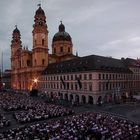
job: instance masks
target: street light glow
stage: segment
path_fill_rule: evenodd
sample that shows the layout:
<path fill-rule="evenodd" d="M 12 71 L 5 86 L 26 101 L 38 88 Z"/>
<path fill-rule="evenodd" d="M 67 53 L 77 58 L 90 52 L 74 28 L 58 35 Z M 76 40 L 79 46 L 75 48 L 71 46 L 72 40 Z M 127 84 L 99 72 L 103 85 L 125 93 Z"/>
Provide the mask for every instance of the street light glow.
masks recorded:
<path fill-rule="evenodd" d="M 35 83 L 39 82 L 38 81 L 38 79 L 36 78 L 32 81 Z"/>

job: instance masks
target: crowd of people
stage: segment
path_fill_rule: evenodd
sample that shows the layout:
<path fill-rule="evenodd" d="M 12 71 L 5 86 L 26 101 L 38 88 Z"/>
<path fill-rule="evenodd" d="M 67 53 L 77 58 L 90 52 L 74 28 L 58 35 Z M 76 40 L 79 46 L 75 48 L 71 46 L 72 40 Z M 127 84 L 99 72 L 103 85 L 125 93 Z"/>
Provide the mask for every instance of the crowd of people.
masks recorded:
<path fill-rule="evenodd" d="M 10 121 L 6 119 L 3 115 L 0 114 L 0 129 L 6 127 L 10 125 Z"/>
<path fill-rule="evenodd" d="M 31 98 L 24 95 L 12 93 L 0 93 L 0 107 L 4 109 L 6 111 L 11 111 L 24 110 L 28 110 L 32 105 L 34 102 Z"/>
<path fill-rule="evenodd" d="M 72 110 L 61 106 L 57 105 L 50 104 L 42 100 L 35 99 L 24 95 L 15 94 L 1 93 L 0 96 L 0 107 L 7 111 L 12 111 L 14 117 L 17 121 L 21 123 L 25 123 L 57 117 L 65 116 L 68 117 L 58 119 L 54 121 L 54 120 L 46 122 L 37 122 L 34 124 L 25 124 L 24 126 L 20 126 L 16 128 L 7 130 L 3 130 L 0 134 L 0 139 L 17 140 L 136 140 L 140 139 L 140 125 L 128 120 L 110 114 L 100 113 L 85 113 L 74 115 Z M 6 120 L 4 116 L 0 115 L 0 128 L 10 125 L 10 121 Z M 68 116 L 67 115 L 73 114 L 72 116 Z"/>
<path fill-rule="evenodd" d="M 57 117 L 69 115 L 74 113 L 73 112 L 72 110 L 58 105 L 48 104 L 47 102 L 40 100 L 32 98 L 28 96 L 28 97 L 24 95 L 19 94 L 15 94 L 1 93 L 0 96 L 0 107 L 1 107 L 6 111 L 13 111 L 13 115 L 16 120 L 21 123 L 25 123 L 32 122 L 39 120 L 42 120 Z"/>
<path fill-rule="evenodd" d="M 9 130 L 2 133 L 0 133 L 0 139 L 4 139 L 8 138 L 10 140 L 16 139 L 17 140 L 68 140 L 135 140 L 140 138 L 139 136 L 140 132 L 140 127 L 139 125 L 124 119 L 114 116 L 106 114 L 94 113 L 82 113 L 84 114 L 80 114 L 67 117 L 63 119 L 60 119 L 56 121 L 52 121 L 45 123 L 43 123 L 39 124 L 39 123 L 32 125 Z"/>
<path fill-rule="evenodd" d="M 49 104 L 38 102 L 36 103 L 27 111 L 22 111 L 14 113 L 14 116 L 18 122 L 22 123 L 33 122 L 35 121 L 47 119 L 57 117 L 64 116 L 68 115 L 73 114 L 73 111 L 70 109 L 65 108 L 61 106 Z"/>

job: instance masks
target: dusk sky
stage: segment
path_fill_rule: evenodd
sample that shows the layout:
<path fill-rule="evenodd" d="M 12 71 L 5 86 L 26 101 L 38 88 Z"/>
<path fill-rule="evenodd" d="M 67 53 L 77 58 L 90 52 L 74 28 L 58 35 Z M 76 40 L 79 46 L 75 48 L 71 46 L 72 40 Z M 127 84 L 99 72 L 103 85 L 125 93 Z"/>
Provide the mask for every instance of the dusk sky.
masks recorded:
<path fill-rule="evenodd" d="M 79 56 L 89 55 L 93 54 L 105 56 L 111 56 L 115 58 L 128 57 L 135 58 L 140 58 L 140 0 L 41 0 L 41 6 L 46 14 L 47 22 L 49 33 L 49 53 L 51 53 L 51 49 L 52 39 L 54 35 L 58 30 L 58 27 L 60 23 L 60 20 L 62 20 L 67 32 L 71 35 L 73 43 L 74 55 L 78 51 Z M 3 51 L 4 68 L 10 68 L 10 48 L 12 33 L 14 29 L 16 24 L 21 33 L 22 46 L 28 46 L 31 51 L 32 47 L 32 26 L 34 23 L 34 18 L 35 12 L 38 8 L 37 5 L 39 2 L 39 0 L 1 0 L 0 3 L 0 56 Z M 1 56 L 0 58 L 0 65 L 1 63 Z"/>

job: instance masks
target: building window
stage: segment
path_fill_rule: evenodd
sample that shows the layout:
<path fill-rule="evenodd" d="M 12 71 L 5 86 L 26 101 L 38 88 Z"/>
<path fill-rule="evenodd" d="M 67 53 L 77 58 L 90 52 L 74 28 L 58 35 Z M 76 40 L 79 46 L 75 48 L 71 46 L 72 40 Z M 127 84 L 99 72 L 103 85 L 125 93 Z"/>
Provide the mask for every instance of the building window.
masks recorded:
<path fill-rule="evenodd" d="M 42 45 L 44 45 L 44 39 L 42 39 Z"/>
<path fill-rule="evenodd" d="M 106 80 L 108 80 L 108 74 L 106 74 Z"/>
<path fill-rule="evenodd" d="M 67 80 L 69 80 L 69 75 L 67 75 Z"/>
<path fill-rule="evenodd" d="M 117 80 L 118 76 L 116 73 L 116 78 Z"/>
<path fill-rule="evenodd" d="M 87 83 L 84 83 L 84 90 L 87 90 Z"/>
<path fill-rule="evenodd" d="M 45 63 L 45 59 L 42 59 L 42 65 L 46 64 Z"/>
<path fill-rule="evenodd" d="M 88 75 L 84 74 L 84 80 L 87 80 L 87 76 Z"/>
<path fill-rule="evenodd" d="M 77 75 L 75 75 L 75 81 L 77 79 Z"/>
<path fill-rule="evenodd" d="M 109 80 L 113 79 L 112 78 L 110 73 L 109 76 Z"/>
<path fill-rule="evenodd" d="M 99 74 L 99 80 L 101 80 L 101 74 Z"/>
<path fill-rule="evenodd" d="M 73 80 L 73 75 L 71 75 L 71 80 Z"/>
<path fill-rule="evenodd" d="M 73 83 L 71 83 L 71 90 L 73 90 Z"/>
<path fill-rule="evenodd" d="M 102 79 L 104 80 L 105 79 L 105 75 L 103 73 L 102 77 L 103 75 Z"/>
<path fill-rule="evenodd" d="M 61 83 L 60 85 L 60 89 L 63 89 L 63 87 Z"/>
<path fill-rule="evenodd" d="M 60 47 L 60 52 L 63 52 L 63 47 Z"/>
<path fill-rule="evenodd" d="M 101 83 L 99 83 L 99 91 L 101 91 Z"/>
<path fill-rule="evenodd" d="M 67 81 L 67 89 L 69 89 L 69 83 Z"/>
<path fill-rule="evenodd" d="M 36 39 L 35 41 L 35 46 L 36 44 Z"/>
<path fill-rule="evenodd" d="M 27 66 L 30 66 L 30 60 L 27 60 Z"/>
<path fill-rule="evenodd" d="M 78 88 L 77 83 L 75 83 L 75 90 L 79 89 Z"/>
<path fill-rule="evenodd" d="M 89 80 L 92 80 L 92 74 L 89 74 Z"/>
<path fill-rule="evenodd" d="M 114 75 L 113 73 L 113 78 L 112 78 L 114 81 Z"/>
<path fill-rule="evenodd" d="M 92 83 L 89 83 L 89 91 L 92 91 Z"/>
<path fill-rule="evenodd" d="M 70 52 L 70 47 L 68 47 L 68 52 Z"/>
<path fill-rule="evenodd" d="M 56 48 L 54 48 L 54 53 L 56 53 Z"/>
<path fill-rule="evenodd" d="M 36 67 L 36 58 L 34 61 Z"/>

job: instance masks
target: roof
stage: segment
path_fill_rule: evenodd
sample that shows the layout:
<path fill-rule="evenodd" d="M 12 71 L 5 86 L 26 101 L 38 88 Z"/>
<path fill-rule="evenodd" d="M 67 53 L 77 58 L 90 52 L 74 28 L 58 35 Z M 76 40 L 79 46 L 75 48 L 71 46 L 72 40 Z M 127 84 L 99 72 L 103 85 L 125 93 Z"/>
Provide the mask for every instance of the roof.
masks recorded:
<path fill-rule="evenodd" d="M 122 59 L 128 67 L 133 67 L 137 68 L 135 67 L 140 68 L 140 60 L 138 59 L 126 58 L 127 59 L 122 58 Z"/>
<path fill-rule="evenodd" d="M 36 15 L 45 15 L 44 11 L 41 7 L 40 5 L 36 12 Z"/>
<path fill-rule="evenodd" d="M 122 60 L 112 58 L 108 57 L 93 55 L 89 55 L 91 56 L 80 57 L 70 60 L 61 62 L 59 63 L 53 63 L 48 65 L 48 66 L 43 73 L 46 74 L 55 74 L 64 73 L 79 72 L 94 71 L 92 70 L 100 71 L 104 71 L 117 72 L 121 72 L 121 73 L 125 72 L 131 73 L 131 72 Z"/>
<path fill-rule="evenodd" d="M 55 58 L 59 59 L 68 57 L 72 58 L 70 57 L 74 58 L 72 57 L 79 57 L 73 54 L 66 54 L 59 56 L 55 54 L 49 54 L 49 56 Z"/>
<path fill-rule="evenodd" d="M 53 42 L 58 41 L 70 41 L 71 43 L 72 40 L 70 35 L 68 34 L 70 33 L 65 32 L 65 27 L 62 23 L 61 21 L 61 24 L 59 26 L 59 31 L 55 34 L 53 38 Z"/>
<path fill-rule="evenodd" d="M 58 32 L 54 35 L 53 40 L 53 42 L 58 41 L 70 41 L 71 43 L 71 36 L 66 32 Z"/>
<path fill-rule="evenodd" d="M 13 33 L 17 33 L 20 34 L 20 32 L 18 28 L 17 29 L 17 24 L 16 27 L 13 31 Z"/>

